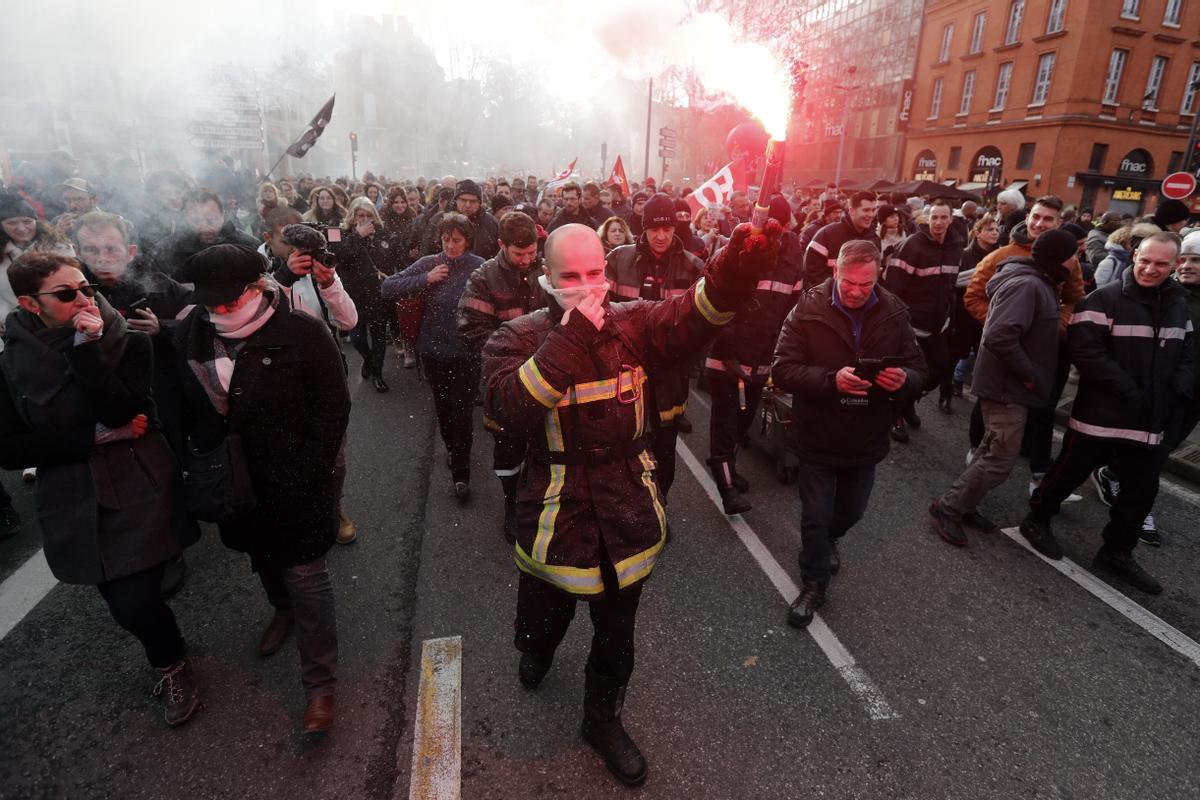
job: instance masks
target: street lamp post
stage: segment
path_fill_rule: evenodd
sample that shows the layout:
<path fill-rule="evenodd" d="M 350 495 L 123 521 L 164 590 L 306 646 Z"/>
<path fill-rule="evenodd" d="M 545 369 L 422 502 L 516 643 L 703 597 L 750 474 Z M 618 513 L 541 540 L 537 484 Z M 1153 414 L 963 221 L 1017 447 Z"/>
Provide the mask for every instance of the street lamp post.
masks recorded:
<path fill-rule="evenodd" d="M 845 143 L 847 136 L 849 105 L 851 93 L 861 87 L 857 85 L 835 85 L 835 89 L 843 91 L 843 104 L 841 126 L 838 146 L 835 176 L 835 184 L 840 188 Z M 855 65 L 849 65 L 846 74 L 851 75 L 855 74 L 857 69 Z"/>

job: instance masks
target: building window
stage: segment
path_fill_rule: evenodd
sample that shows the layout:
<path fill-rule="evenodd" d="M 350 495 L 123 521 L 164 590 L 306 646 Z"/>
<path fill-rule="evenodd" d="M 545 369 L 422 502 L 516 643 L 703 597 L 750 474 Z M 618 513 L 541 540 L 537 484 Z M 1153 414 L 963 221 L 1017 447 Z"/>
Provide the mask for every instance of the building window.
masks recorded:
<path fill-rule="evenodd" d="M 960 168 L 962 150 L 961 146 L 955 146 L 950 148 L 947 170 L 956 170 Z"/>
<path fill-rule="evenodd" d="M 1066 0 L 1051 0 L 1045 34 L 1051 34 L 1059 32 L 1063 30 L 1066 4 Z"/>
<path fill-rule="evenodd" d="M 1110 57 L 1110 62 L 1107 75 L 1103 100 L 1102 102 L 1107 105 L 1117 105 L 1121 78 L 1128 53 L 1124 50 L 1114 49 Z"/>
<path fill-rule="evenodd" d="M 976 70 L 971 70 L 964 73 L 963 80 L 962 94 L 960 104 L 959 115 L 965 115 L 970 112 L 973 99 L 976 75 Z"/>
<path fill-rule="evenodd" d="M 1140 11 L 1140 0 L 1123 0 L 1121 15 L 1122 17 L 1136 20 L 1140 19 L 1139 13 Z"/>
<path fill-rule="evenodd" d="M 940 109 L 942 98 L 944 79 L 940 77 L 934 80 L 932 92 L 929 116 L 928 119 L 937 119 L 940 114 Z"/>
<path fill-rule="evenodd" d="M 1006 34 L 1004 43 L 1007 45 L 1014 44 L 1020 39 L 1020 29 L 1023 16 L 1024 6 L 1024 0 L 1013 0 L 1010 8 L 1010 12 Z"/>
<path fill-rule="evenodd" d="M 1013 68 L 1013 62 L 1006 62 L 1000 65 L 997 78 L 996 91 L 992 111 L 998 111 L 1005 108 L 1010 87 Z"/>
<path fill-rule="evenodd" d="M 1182 0 L 1168 0 L 1164 14 L 1163 24 L 1167 26 L 1178 27 L 1180 23 Z"/>
<path fill-rule="evenodd" d="M 1092 149 L 1087 170 L 1094 172 L 1102 172 L 1107 155 L 1109 145 L 1104 143 L 1094 143 Z"/>
<path fill-rule="evenodd" d="M 1200 86 L 1200 62 L 1193 62 L 1191 66 L 1181 108 L 1181 114 L 1192 114 L 1195 110 L 1194 106 L 1197 90 Z"/>
<path fill-rule="evenodd" d="M 1057 53 L 1050 52 L 1042 55 L 1039 60 L 1037 75 L 1030 105 L 1036 106 L 1045 104 L 1051 83 Z"/>
<path fill-rule="evenodd" d="M 954 25 L 950 24 L 944 27 L 942 37 L 938 60 L 939 63 L 945 62 L 949 61 L 953 34 Z"/>
<path fill-rule="evenodd" d="M 1158 98 L 1168 60 L 1166 56 L 1155 56 L 1149 73 L 1143 100 L 1142 109 L 1156 110 L 1158 106 Z"/>
<path fill-rule="evenodd" d="M 1036 147 L 1036 143 L 1022 143 L 1019 147 L 1016 169 L 1020 170 L 1027 170 L 1032 169 Z"/>
<path fill-rule="evenodd" d="M 983 41 L 986 25 L 987 11 L 975 15 L 973 23 L 969 50 L 969 54 L 977 54 L 983 51 Z"/>

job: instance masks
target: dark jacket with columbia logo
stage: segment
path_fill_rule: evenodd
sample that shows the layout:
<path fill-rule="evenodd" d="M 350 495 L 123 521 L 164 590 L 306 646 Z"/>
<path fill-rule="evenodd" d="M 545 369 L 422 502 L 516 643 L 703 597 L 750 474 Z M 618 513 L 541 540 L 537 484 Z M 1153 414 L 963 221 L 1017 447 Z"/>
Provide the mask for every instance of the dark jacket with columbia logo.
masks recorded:
<path fill-rule="evenodd" d="M 832 466 L 865 466 L 880 462 L 889 450 L 889 432 L 894 420 L 892 401 L 919 393 L 927 377 L 927 367 L 911 327 L 906 306 L 896 296 L 880 286 L 875 287 L 876 299 L 863 313 L 861 334 L 856 345 L 851 319 L 833 303 L 834 281 L 830 279 L 802 295 L 785 322 L 776 348 L 771 377 L 776 387 L 794 394 L 793 423 L 795 434 L 794 447 L 802 459 Z M 873 385 L 865 397 L 840 393 L 834 378 L 841 368 L 855 365 L 859 358 L 877 358 L 894 357 L 909 376 L 899 391 L 891 394 Z"/>
<path fill-rule="evenodd" d="M 1185 291 L 1172 277 L 1153 290 L 1138 286 L 1130 269 L 1121 280 L 1097 289 L 1078 303 L 1067 327 L 1071 361 L 1079 369 L 1080 381 L 1068 425 L 1073 430 L 1084 435 L 1150 446 L 1161 444 L 1169 418 L 1193 395 L 1194 383 L 1191 347 L 1193 334 Z"/>

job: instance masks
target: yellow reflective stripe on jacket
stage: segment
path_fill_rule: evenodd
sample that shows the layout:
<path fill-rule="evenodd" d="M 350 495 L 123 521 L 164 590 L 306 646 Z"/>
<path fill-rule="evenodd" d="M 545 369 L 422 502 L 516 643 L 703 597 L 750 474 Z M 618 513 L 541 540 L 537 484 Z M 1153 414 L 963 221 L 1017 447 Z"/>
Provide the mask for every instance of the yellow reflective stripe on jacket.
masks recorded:
<path fill-rule="evenodd" d="M 687 405 L 686 400 L 683 404 L 675 406 L 669 409 L 659 411 L 659 415 L 660 421 L 665 423 L 673 421 L 677 417 L 683 415 L 686 411 Z"/>
<path fill-rule="evenodd" d="M 694 301 L 696 308 L 707 321 L 714 325 L 725 325 L 734 318 L 735 312 L 722 312 L 716 309 L 707 297 L 705 278 L 702 277 L 695 286 Z"/>
<path fill-rule="evenodd" d="M 647 490 L 658 520 L 660 532 L 659 540 L 651 547 L 625 559 L 615 565 L 619 587 L 624 588 L 648 576 L 654 568 L 657 558 L 665 543 L 666 529 L 665 512 L 659 500 L 657 486 L 653 477 L 654 465 L 648 454 L 644 451 L 638 456 L 643 468 L 641 481 Z"/>
<path fill-rule="evenodd" d="M 542 562 L 546 561 L 550 542 L 554 535 L 556 519 L 561 507 L 561 494 L 565 483 L 566 471 L 566 464 L 549 464 L 550 479 L 545 492 L 532 551 L 533 558 Z M 552 452 L 564 452 L 564 443 L 559 412 L 555 409 L 546 415 L 545 427 L 548 449 Z"/>
<path fill-rule="evenodd" d="M 643 367 L 638 367 L 632 371 L 622 371 L 619 377 L 579 384 L 571 386 L 556 404 L 560 407 L 616 398 L 618 392 L 618 380 L 620 380 L 620 392 L 625 393 L 640 389 L 647 379 Z"/>
<path fill-rule="evenodd" d="M 563 395 L 543 378 L 532 356 L 518 369 L 518 376 L 522 384 L 534 399 L 547 408 L 553 409 Z"/>
<path fill-rule="evenodd" d="M 602 593 L 604 589 L 602 577 L 599 567 L 583 568 L 550 565 L 538 561 L 525 553 L 519 544 L 515 547 L 514 561 L 520 570 L 574 595 L 594 595 Z"/>

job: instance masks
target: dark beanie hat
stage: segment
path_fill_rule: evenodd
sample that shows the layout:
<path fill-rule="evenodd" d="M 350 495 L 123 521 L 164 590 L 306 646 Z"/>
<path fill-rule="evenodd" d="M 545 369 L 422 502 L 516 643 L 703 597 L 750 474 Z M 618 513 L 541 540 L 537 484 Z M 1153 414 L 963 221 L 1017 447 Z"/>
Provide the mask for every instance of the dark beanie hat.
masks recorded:
<path fill-rule="evenodd" d="M 475 181 L 468 179 L 457 182 L 454 198 L 455 199 L 463 195 L 472 195 L 482 200 L 483 195 L 479 185 Z"/>
<path fill-rule="evenodd" d="M 651 196 L 647 193 L 642 191 L 637 191 L 633 196 L 631 200 L 631 204 L 635 204 L 640 201 L 645 202 Z"/>
<path fill-rule="evenodd" d="M 676 211 L 674 201 L 667 195 L 663 193 L 656 193 L 648 200 L 643 208 L 642 215 L 643 229 L 648 229 L 656 227 L 676 227 Z"/>
<path fill-rule="evenodd" d="M 821 215 L 823 217 L 835 210 L 839 210 L 843 209 L 842 204 L 836 200 L 830 199 L 825 201 L 822 207 Z"/>
<path fill-rule="evenodd" d="M 1062 229 L 1055 229 L 1041 234 L 1034 241 L 1031 254 L 1034 261 L 1042 266 L 1057 267 L 1062 265 L 1076 254 L 1078 246 L 1078 241 L 1072 233 Z"/>
<path fill-rule="evenodd" d="M 21 197 L 14 193 L 2 193 L 0 197 L 0 220 L 5 220 L 21 217 L 37 219 L 37 212 Z"/>
<path fill-rule="evenodd" d="M 684 224 L 691 222 L 692 218 L 692 210 L 690 205 L 686 199 L 681 198 L 674 200 L 674 205 L 676 213 L 676 222 Z"/>
<path fill-rule="evenodd" d="M 1077 242 L 1086 238 L 1087 233 L 1083 227 L 1075 223 L 1071 222 L 1061 226 L 1061 229 L 1071 233 L 1075 238 Z"/>
<path fill-rule="evenodd" d="M 785 196 L 778 195 L 770 201 L 768 213 L 769 218 L 776 220 L 782 226 L 786 229 L 790 228 L 793 223 L 793 216 L 791 207 Z"/>
<path fill-rule="evenodd" d="M 1162 202 L 1157 208 L 1153 216 L 1155 224 L 1164 229 L 1169 225 L 1187 220 L 1190 215 L 1189 209 L 1183 202 L 1173 199 L 1169 199 Z"/>
<path fill-rule="evenodd" d="M 201 250 L 186 261 L 180 275 L 183 282 L 195 284 L 191 300 L 198 305 L 217 306 L 232 302 L 238 298 L 249 284 L 257 280 L 268 268 L 266 259 L 255 250 L 247 246 L 232 244 L 217 244 Z"/>

